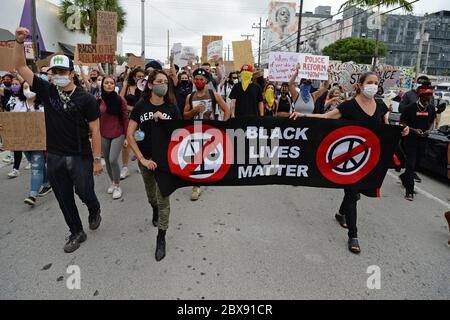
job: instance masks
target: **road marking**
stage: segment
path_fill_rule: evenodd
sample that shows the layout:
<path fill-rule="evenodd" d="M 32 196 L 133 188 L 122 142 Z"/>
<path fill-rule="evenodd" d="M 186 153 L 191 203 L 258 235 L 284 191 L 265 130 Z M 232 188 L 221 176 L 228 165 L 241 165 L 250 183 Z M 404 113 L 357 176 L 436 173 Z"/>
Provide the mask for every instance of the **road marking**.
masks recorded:
<path fill-rule="evenodd" d="M 444 206 L 445 208 L 450 209 L 450 205 L 446 202 L 434 196 L 428 192 L 424 190 L 419 187 L 415 186 L 415 190 L 419 193 L 436 202 Z M 391 177 L 399 181 L 400 181 L 400 178 L 394 174 L 390 172 L 386 173 Z"/>

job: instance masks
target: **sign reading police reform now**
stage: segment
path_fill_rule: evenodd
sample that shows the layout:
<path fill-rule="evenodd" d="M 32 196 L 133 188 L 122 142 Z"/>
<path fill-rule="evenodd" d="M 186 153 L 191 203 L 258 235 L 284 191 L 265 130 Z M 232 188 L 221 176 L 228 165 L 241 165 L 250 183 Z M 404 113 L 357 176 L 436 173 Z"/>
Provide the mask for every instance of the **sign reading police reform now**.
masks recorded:
<path fill-rule="evenodd" d="M 299 119 L 295 121 L 288 119 L 269 118 L 253 119 L 232 119 L 228 122 L 206 121 L 161 121 L 152 125 L 153 159 L 159 165 L 155 175 L 162 194 L 166 197 L 178 188 L 195 185 L 213 185 L 224 186 L 247 185 L 269 185 L 274 184 L 334 188 L 354 188 L 363 190 L 380 188 L 388 169 L 392 164 L 394 150 L 401 136 L 402 127 L 351 122 L 340 120 Z"/>

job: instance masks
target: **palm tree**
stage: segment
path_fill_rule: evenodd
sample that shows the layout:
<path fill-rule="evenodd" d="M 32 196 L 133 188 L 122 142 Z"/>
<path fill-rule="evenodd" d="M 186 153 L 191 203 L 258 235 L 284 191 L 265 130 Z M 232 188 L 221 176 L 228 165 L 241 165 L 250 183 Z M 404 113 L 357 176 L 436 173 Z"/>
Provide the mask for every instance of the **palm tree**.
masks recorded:
<path fill-rule="evenodd" d="M 413 8 L 412 4 L 408 1 L 404 0 L 348 0 L 344 3 L 343 3 L 339 10 L 340 12 L 344 7 L 351 6 L 360 6 L 364 7 L 379 6 L 377 7 L 384 6 L 388 7 L 395 6 L 403 6 L 405 10 L 409 13 L 413 13 Z"/>
<path fill-rule="evenodd" d="M 80 14 L 80 24 L 81 32 L 89 34 L 91 38 L 91 43 L 97 43 L 97 11 L 108 11 L 117 12 L 118 18 L 117 32 L 123 32 L 126 22 L 125 18 L 126 14 L 123 8 L 119 5 L 118 0 L 63 0 L 59 8 L 59 20 L 71 31 L 77 31 L 74 29 L 69 29 L 67 26 L 68 21 L 73 17 L 74 12 L 73 8 L 77 8 Z"/>

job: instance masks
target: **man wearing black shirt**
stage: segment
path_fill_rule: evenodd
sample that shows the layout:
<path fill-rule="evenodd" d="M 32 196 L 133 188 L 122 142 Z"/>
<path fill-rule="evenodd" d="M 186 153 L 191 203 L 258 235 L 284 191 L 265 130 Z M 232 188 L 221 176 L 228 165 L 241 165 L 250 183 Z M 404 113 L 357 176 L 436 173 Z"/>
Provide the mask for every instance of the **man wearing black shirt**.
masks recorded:
<path fill-rule="evenodd" d="M 400 177 L 403 185 L 406 189 L 405 199 L 413 202 L 414 196 L 414 174 L 419 165 L 421 160 L 424 156 L 426 144 L 426 140 L 432 130 L 434 121 L 436 117 L 435 107 L 432 104 L 433 91 L 430 82 L 425 82 L 416 90 L 420 100 L 411 104 L 404 109 L 401 115 L 400 122 L 410 127 L 411 134 L 404 138 L 403 145 L 406 157 L 406 170 Z"/>
<path fill-rule="evenodd" d="M 242 65 L 241 72 L 242 82 L 234 86 L 231 92 L 229 97 L 232 101 L 232 113 L 236 118 L 248 116 L 256 117 L 259 116 L 264 116 L 264 106 L 263 102 L 262 89 L 256 84 L 251 82 L 251 77 L 252 67 L 249 65 Z"/>
<path fill-rule="evenodd" d="M 100 205 L 94 191 L 94 182 L 93 175 L 98 175 L 102 173 L 101 156 L 101 143 L 99 127 L 99 121 L 100 111 L 95 98 L 81 88 L 74 85 L 74 76 L 73 63 L 67 56 L 59 55 L 55 56 L 51 59 L 50 66 L 52 73 L 52 84 L 35 76 L 26 64 L 23 44 L 30 31 L 24 28 L 17 28 L 16 33 L 15 56 L 15 66 L 21 76 L 32 86 L 31 90 L 35 92 L 44 105 L 45 112 L 48 159 L 48 177 L 71 234 L 64 248 L 64 252 L 69 253 L 78 249 L 87 238 L 82 225 L 74 197 L 74 190 L 89 210 L 89 226 L 91 230 L 95 230 L 99 227 L 101 219 L 100 212 Z M 92 135 L 92 150 L 89 138 L 89 131 Z"/>

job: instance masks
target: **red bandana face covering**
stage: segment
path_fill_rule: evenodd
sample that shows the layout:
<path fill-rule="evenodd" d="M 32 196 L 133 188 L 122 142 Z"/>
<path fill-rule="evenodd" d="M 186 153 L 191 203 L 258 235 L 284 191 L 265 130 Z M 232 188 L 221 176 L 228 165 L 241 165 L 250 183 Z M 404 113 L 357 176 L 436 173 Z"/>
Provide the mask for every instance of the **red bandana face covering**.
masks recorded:
<path fill-rule="evenodd" d="M 197 89 L 200 90 L 201 90 L 205 87 L 206 83 L 199 81 L 194 81 L 194 83 Z"/>
<path fill-rule="evenodd" d="M 433 89 L 429 88 L 419 88 L 417 91 L 417 93 L 419 96 L 424 95 L 433 95 Z"/>

